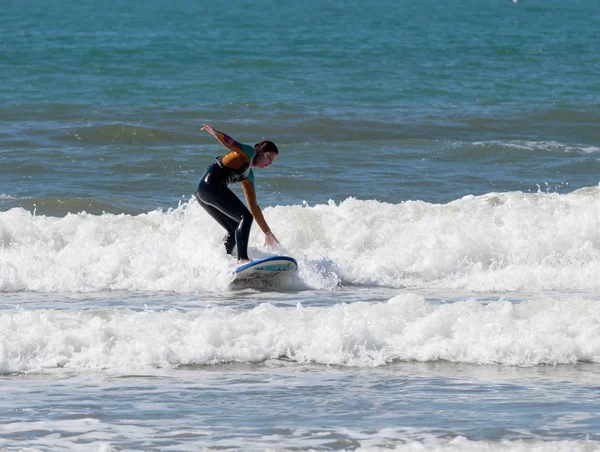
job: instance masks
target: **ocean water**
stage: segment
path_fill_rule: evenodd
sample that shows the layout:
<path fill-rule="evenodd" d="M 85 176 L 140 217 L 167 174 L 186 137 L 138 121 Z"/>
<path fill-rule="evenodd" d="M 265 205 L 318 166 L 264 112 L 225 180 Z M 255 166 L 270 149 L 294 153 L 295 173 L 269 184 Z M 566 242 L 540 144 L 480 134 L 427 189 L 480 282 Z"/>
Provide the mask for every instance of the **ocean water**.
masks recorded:
<path fill-rule="evenodd" d="M 186 1 L 12 0 L 0 10 L 0 450 L 55 451 L 202 450 L 600 451 L 600 100 L 599 5 L 596 1 L 515 0 L 295 2 L 233 0 L 223 5 Z M 231 290 L 234 261 L 222 248 L 223 231 L 191 197 L 203 171 L 225 149 L 199 128 L 206 122 L 247 144 L 271 138 L 281 151 L 273 167 L 256 171 L 258 201 L 281 246 L 268 250 L 256 225 L 250 233 L 250 257 L 279 253 L 296 257 L 300 271 L 280 284 L 260 289 Z"/>

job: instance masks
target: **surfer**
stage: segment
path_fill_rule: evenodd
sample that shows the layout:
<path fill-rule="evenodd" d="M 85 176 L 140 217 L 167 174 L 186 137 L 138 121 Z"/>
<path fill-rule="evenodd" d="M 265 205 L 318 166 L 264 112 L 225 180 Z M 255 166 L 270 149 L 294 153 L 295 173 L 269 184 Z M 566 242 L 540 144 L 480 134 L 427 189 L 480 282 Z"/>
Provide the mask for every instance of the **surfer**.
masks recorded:
<path fill-rule="evenodd" d="M 237 246 L 238 265 L 250 262 L 247 252 L 248 240 L 254 218 L 265 235 L 265 245 L 272 246 L 279 243 L 269 227 L 257 202 L 254 184 L 254 167 L 265 168 L 271 165 L 278 156 L 278 149 L 272 141 L 262 141 L 253 146 L 240 143 L 208 124 L 204 124 L 201 130 L 206 131 L 212 135 L 224 146 L 231 151 L 217 159 L 207 169 L 200 181 L 195 196 L 200 204 L 227 232 L 224 242 L 227 253 L 232 254 L 234 246 Z M 240 182 L 250 211 L 233 192 L 228 188 L 228 184 Z"/>

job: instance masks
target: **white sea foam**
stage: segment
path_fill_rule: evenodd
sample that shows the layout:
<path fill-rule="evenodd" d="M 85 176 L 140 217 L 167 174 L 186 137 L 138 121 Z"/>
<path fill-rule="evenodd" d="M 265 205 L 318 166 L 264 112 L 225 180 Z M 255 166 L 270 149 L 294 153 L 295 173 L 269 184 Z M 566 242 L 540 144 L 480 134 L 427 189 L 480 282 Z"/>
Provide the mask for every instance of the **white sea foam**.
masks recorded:
<path fill-rule="evenodd" d="M 12 209 L 0 215 L 0 290 L 7 291 L 31 290 L 42 291 L 160 290 L 167 291 L 224 290 L 230 280 L 233 261 L 227 258 L 220 242 L 222 233 L 207 216 L 201 214 L 196 205 L 188 210 L 187 205 L 167 212 L 155 211 L 138 216 L 105 214 L 101 215 L 90 215 L 84 212 L 59 218 L 34 215 L 22 209 Z"/>
<path fill-rule="evenodd" d="M 600 147 L 595 146 L 571 144 L 566 144 L 556 141 L 541 141 L 519 140 L 513 141 L 492 141 L 474 142 L 473 145 L 483 147 L 493 145 L 516 149 L 522 149 L 530 151 L 537 150 L 541 150 L 558 152 L 562 151 L 568 153 L 574 152 L 593 153 L 600 151 Z"/>
<path fill-rule="evenodd" d="M 470 440 L 463 436 L 444 437 L 410 428 L 387 428 L 376 431 L 361 431 L 345 428 L 333 428 L 326 430 L 300 428 L 294 430 L 292 435 L 274 434 L 262 437 L 238 431 L 236 435 L 226 435 L 218 440 L 219 449 L 279 451 L 327 449 L 331 448 L 332 437 L 352 439 L 352 443 L 359 446 L 352 450 L 363 452 L 395 451 L 402 452 L 594 452 L 599 450 L 600 442 L 591 440 L 542 440 L 538 439 L 493 441 L 480 441 Z M 163 450 L 196 451 L 200 449 L 210 451 L 215 442 L 206 439 L 212 432 L 210 426 L 192 426 L 178 427 L 172 431 L 165 431 L 165 427 L 140 425 L 132 419 L 111 423 L 92 418 L 55 421 L 22 421 L 4 424 L 1 429 L 6 438 L 0 438 L 0 447 L 15 448 L 22 450 L 75 450 L 109 452 L 122 449 L 124 441 L 129 448 L 138 443 L 151 448 L 150 444 Z M 169 420 L 165 419 L 163 424 L 168 424 Z M 152 443 L 147 439 L 152 437 Z"/>
<path fill-rule="evenodd" d="M 513 452 L 595 452 L 599 450 L 600 446 L 599 442 L 583 440 L 577 441 L 549 441 L 529 440 L 507 441 L 498 442 L 492 441 L 471 441 L 464 437 L 459 437 L 449 440 L 442 440 L 435 438 L 429 439 L 423 442 L 419 441 L 410 441 L 393 447 L 379 446 L 369 446 L 355 449 L 360 452 L 373 451 L 381 452 L 391 450 L 401 452 Z"/>
<path fill-rule="evenodd" d="M 299 278 L 302 284 L 318 289 L 330 289 L 342 284 L 400 287 L 432 287 L 486 292 L 551 290 L 564 291 L 596 291 L 600 288 L 600 187 L 589 187 L 567 194 L 509 192 L 465 197 L 446 204 L 432 204 L 420 201 L 411 201 L 395 204 L 349 198 L 342 202 L 310 206 L 278 206 L 265 209 L 265 215 L 283 245 L 278 251 L 264 248 L 262 233 L 254 226 L 251 236 L 250 256 L 259 257 L 275 252 L 296 256 L 300 265 Z M 168 211 L 154 211 L 139 216 L 71 214 L 61 218 L 34 215 L 20 208 L 0 213 L 0 291 L 84 291 L 129 290 L 191 292 L 227 290 L 235 260 L 225 254 L 222 244 L 223 230 L 193 201 Z"/>
<path fill-rule="evenodd" d="M 118 371 L 187 365 L 201 365 L 228 362 L 257 362 L 284 357 L 295 362 L 365 367 L 381 366 L 394 361 L 446 361 L 479 364 L 498 364 L 523 366 L 600 361 L 600 312 L 597 301 L 580 298 L 556 299 L 535 299 L 516 304 L 501 300 L 486 305 L 473 300 L 436 305 L 415 294 L 403 294 L 383 303 L 360 302 L 323 307 L 277 307 L 266 303 L 245 311 L 222 307 L 207 308 L 190 312 L 176 310 L 162 311 L 102 310 L 67 311 L 47 310 L 0 312 L 0 373 L 62 367 L 70 369 L 113 369 Z"/>

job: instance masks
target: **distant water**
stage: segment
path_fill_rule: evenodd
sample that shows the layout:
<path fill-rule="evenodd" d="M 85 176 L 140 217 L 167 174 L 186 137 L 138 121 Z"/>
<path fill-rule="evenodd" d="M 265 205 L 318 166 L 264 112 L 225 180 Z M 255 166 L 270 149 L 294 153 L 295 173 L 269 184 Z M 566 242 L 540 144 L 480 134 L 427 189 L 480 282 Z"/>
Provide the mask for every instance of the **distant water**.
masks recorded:
<path fill-rule="evenodd" d="M 215 6 L 186 0 L 114 2 L 29 0 L 8 2 L 0 11 L 0 260 L 0 450 L 303 450 L 600 451 L 598 384 L 600 373 L 600 95 L 598 91 L 600 7 L 594 2 L 463 0 L 447 4 L 433 1 L 257 2 L 238 0 Z M 204 168 L 225 149 L 199 128 L 207 121 L 245 144 L 271 138 L 282 151 L 274 166 L 256 172 L 258 200 L 282 247 L 276 252 L 294 256 L 299 263 L 298 275 L 269 290 L 232 291 L 229 287 L 234 260 L 223 252 L 223 232 L 191 197 Z M 271 254 L 255 225 L 249 250 L 251 258 Z"/>

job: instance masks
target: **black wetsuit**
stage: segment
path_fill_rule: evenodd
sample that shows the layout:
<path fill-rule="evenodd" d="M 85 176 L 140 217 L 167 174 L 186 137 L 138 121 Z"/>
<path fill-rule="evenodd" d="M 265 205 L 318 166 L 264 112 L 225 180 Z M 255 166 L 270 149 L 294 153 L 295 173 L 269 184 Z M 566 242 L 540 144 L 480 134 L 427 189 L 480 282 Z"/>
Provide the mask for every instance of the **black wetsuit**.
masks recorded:
<path fill-rule="evenodd" d="M 227 234 L 224 239 L 225 246 L 227 253 L 231 254 L 235 245 L 237 244 L 237 259 L 248 259 L 247 249 L 250 231 L 253 220 L 252 214 L 239 198 L 228 188 L 229 184 L 246 180 L 250 167 L 249 163 L 244 164 L 241 168 L 237 169 L 228 168 L 222 164 L 221 157 L 218 157 L 212 165 L 210 165 L 202 177 L 195 195 L 200 204 L 219 224 L 227 230 Z"/>

